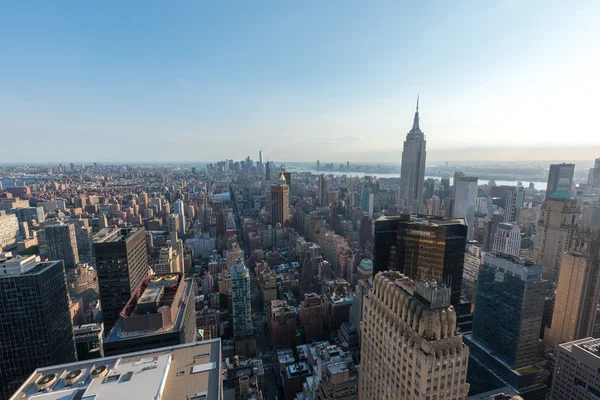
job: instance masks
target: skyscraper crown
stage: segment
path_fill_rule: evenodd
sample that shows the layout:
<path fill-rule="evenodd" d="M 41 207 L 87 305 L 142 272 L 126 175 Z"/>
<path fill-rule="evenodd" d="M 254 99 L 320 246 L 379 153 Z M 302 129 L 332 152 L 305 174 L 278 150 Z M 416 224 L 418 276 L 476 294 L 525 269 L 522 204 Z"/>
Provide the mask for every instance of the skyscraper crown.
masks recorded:
<path fill-rule="evenodd" d="M 419 123 L 419 97 L 418 95 L 417 101 L 416 110 L 415 114 L 412 128 L 409 133 L 413 133 L 422 134 L 424 133 L 420 130 Z"/>

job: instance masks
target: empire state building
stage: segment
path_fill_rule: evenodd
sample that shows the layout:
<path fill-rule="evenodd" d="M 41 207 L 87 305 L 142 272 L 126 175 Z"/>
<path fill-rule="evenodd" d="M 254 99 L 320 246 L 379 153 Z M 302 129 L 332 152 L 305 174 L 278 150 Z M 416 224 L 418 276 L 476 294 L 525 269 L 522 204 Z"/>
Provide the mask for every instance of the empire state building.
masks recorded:
<path fill-rule="evenodd" d="M 399 194 L 399 206 L 400 210 L 407 210 L 413 214 L 417 214 L 421 205 L 423 205 L 423 190 L 425 175 L 426 153 L 426 142 L 424 134 L 420 129 L 419 124 L 419 100 L 417 97 L 417 105 L 412 128 L 407 135 L 404 145 L 402 154 L 401 173 L 401 180 Z"/>

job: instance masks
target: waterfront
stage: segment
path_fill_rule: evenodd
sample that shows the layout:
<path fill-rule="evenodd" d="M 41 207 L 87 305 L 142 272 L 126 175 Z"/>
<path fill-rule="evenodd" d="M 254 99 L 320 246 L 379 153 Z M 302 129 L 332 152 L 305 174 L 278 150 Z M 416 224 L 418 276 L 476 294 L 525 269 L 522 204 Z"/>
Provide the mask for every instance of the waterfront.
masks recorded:
<path fill-rule="evenodd" d="M 377 179 L 388 178 L 400 178 L 399 174 L 376 173 L 354 172 L 332 171 L 318 171 L 314 169 L 302 168 L 292 166 L 286 167 L 286 171 L 298 173 L 305 172 L 309 172 L 313 174 L 338 175 L 344 175 L 361 177 L 368 176 L 376 177 Z M 497 186 L 502 186 L 500 185 L 516 186 L 519 181 L 495 180 Z M 536 190 L 546 190 L 547 182 L 532 181 Z M 441 176 L 425 176 L 425 179 L 434 179 L 441 180 Z M 489 179 L 482 180 L 478 181 L 480 185 L 488 183 Z M 521 181 L 525 187 L 529 187 L 530 181 Z M 453 182 L 453 177 L 449 177 L 451 185 Z"/>

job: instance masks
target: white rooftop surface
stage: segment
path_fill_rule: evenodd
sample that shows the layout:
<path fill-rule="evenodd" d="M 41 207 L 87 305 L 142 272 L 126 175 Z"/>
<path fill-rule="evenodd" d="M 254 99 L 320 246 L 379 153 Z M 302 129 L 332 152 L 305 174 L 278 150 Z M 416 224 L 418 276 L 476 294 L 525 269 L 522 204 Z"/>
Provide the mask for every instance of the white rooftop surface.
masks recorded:
<path fill-rule="evenodd" d="M 166 354 L 158 356 L 145 358 L 137 362 L 117 364 L 117 367 L 112 369 L 107 376 L 102 379 L 97 379 L 93 380 L 81 400 L 88 398 L 92 399 L 116 399 L 122 397 L 123 393 L 127 393 L 129 399 L 133 400 L 152 399 L 159 398 L 158 396 L 164 386 L 171 359 L 171 354 Z M 107 383 L 107 377 L 111 376 L 120 375 L 119 379 L 113 382 Z M 124 381 L 125 376 L 128 372 L 134 372 L 130 380 Z"/>
<path fill-rule="evenodd" d="M 118 399 L 139 400 L 187 400 L 206 393 L 204 400 L 219 400 L 221 391 L 221 373 L 220 369 L 221 347 L 220 339 L 203 341 L 104 358 L 42 368 L 36 370 L 10 399 L 15 400 L 114 400 Z M 36 384 L 45 374 L 54 374 L 57 379 L 46 389 L 39 392 Z M 79 377 L 70 387 L 66 385 L 65 378 L 68 373 L 75 370 L 81 370 Z M 90 373 L 97 366 L 106 366 L 108 371 L 105 376 L 93 378 Z"/>
<path fill-rule="evenodd" d="M 344 370 L 348 370 L 348 367 L 346 362 L 339 362 L 337 363 L 333 363 L 328 365 L 328 368 L 329 372 L 333 374 L 344 371 Z"/>
<path fill-rule="evenodd" d="M 66 389 L 63 380 L 59 380 L 53 387 L 51 392 L 45 393 L 38 393 L 33 390 L 27 392 L 28 397 L 21 397 L 30 400 L 72 400 L 78 391 L 85 389 L 85 384 L 89 384 L 81 399 L 85 400 L 120 399 L 125 392 L 130 400 L 157 399 L 163 382 L 166 378 L 171 359 L 171 354 L 164 354 L 156 357 L 150 357 L 144 362 L 137 362 L 119 363 L 119 361 L 105 364 L 114 365 L 105 377 L 89 380 L 89 373 L 91 368 L 80 368 L 88 379 L 82 379 L 83 385 L 77 386 L 72 390 Z M 125 376 L 129 372 L 134 372 L 130 380 L 126 381 Z M 66 367 L 63 372 L 56 375 L 63 376 L 70 370 Z M 119 378 L 111 382 L 112 378 L 107 380 L 110 376 Z M 100 359 L 97 365 L 103 365 Z"/>

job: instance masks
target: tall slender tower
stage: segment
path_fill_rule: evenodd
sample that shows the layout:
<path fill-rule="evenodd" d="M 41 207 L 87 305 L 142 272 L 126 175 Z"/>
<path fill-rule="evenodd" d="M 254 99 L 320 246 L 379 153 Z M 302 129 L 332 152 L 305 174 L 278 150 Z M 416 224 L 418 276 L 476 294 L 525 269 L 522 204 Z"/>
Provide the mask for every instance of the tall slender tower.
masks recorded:
<path fill-rule="evenodd" d="M 577 238 L 573 239 L 571 250 L 562 254 L 562 261 L 560 266 L 558 283 L 554 308 L 552 318 L 551 327 L 545 329 L 544 339 L 545 345 L 553 347 L 560 343 L 581 339 L 593 335 L 600 295 L 600 234 L 594 232 L 584 231 L 576 234 Z"/>
<path fill-rule="evenodd" d="M 180 233 L 181 235 L 185 235 L 185 213 L 183 200 L 179 199 L 174 202 L 174 213 L 178 216 L 180 224 L 179 228 L 180 230 L 179 234 Z"/>
<path fill-rule="evenodd" d="M 542 207 L 540 219 L 537 224 L 536 234 L 533 252 L 533 261 L 538 264 L 542 265 L 543 269 L 544 279 L 553 282 L 558 282 L 562 254 L 568 250 L 575 231 L 576 221 L 580 213 L 576 198 L 569 191 L 559 190 L 550 195 L 545 201 Z"/>
<path fill-rule="evenodd" d="M 417 103 L 413 126 L 407 135 L 404 144 L 402 156 L 401 173 L 401 182 L 400 186 L 399 199 L 410 212 L 415 213 L 419 213 L 419 208 L 423 202 L 423 192 L 426 157 L 426 143 L 424 133 L 420 130 L 419 123 L 419 98 L 417 98 Z"/>
<path fill-rule="evenodd" d="M 454 177 L 453 198 L 454 199 L 452 216 L 455 218 L 465 218 L 468 226 L 467 237 L 468 240 L 472 240 L 473 236 L 473 229 L 478 187 L 478 177 L 470 176 L 466 176 L 461 172 L 456 172 Z"/>
<path fill-rule="evenodd" d="M 289 221 L 289 187 L 286 182 L 282 171 L 279 180 L 275 183 L 271 184 L 270 191 L 270 201 L 271 221 L 271 225 L 275 228 L 279 222 L 283 228 Z"/>
<path fill-rule="evenodd" d="M 233 317 L 233 332 L 235 337 L 242 337 L 253 333 L 253 327 L 252 321 L 250 279 L 248 269 L 240 259 L 238 264 L 230 268 L 230 272 L 232 281 L 232 295 Z"/>

